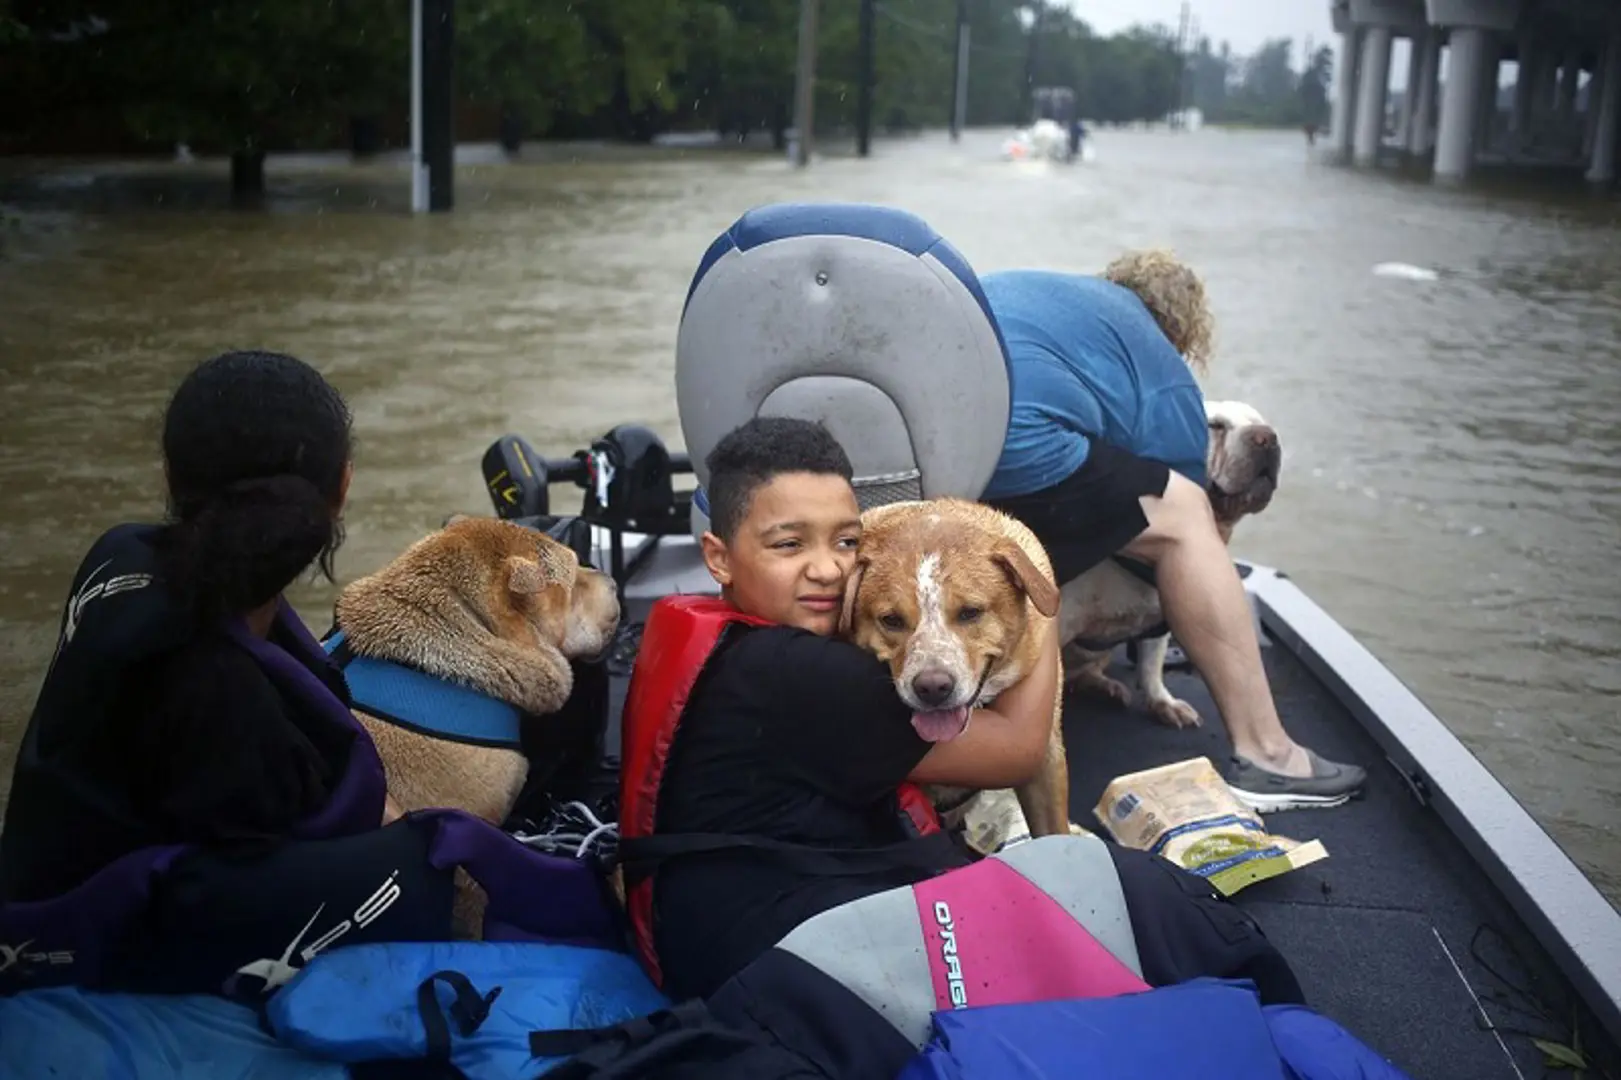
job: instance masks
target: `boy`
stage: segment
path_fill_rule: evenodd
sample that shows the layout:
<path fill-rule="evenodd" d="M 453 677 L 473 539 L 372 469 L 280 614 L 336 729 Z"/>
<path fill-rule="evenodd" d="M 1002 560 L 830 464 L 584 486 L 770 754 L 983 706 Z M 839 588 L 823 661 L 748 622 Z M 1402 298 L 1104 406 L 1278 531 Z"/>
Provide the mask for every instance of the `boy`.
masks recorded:
<path fill-rule="evenodd" d="M 1015 786 L 1033 776 L 1043 758 L 1058 672 L 1055 634 L 1035 672 L 977 714 L 962 737 L 944 743 L 927 743 L 917 733 L 884 665 L 864 650 L 833 637 L 862 530 L 847 454 L 821 425 L 785 418 L 757 418 L 722 439 L 708 459 L 711 530 L 702 539 L 705 561 L 725 600 L 739 611 L 777 625 L 735 628 L 709 658 L 684 712 L 665 772 L 656 817 L 658 833 L 744 833 L 817 848 L 881 848 L 907 840 L 895 790 L 906 780 L 993 789 Z M 668 991 L 677 998 L 706 995 L 806 919 L 838 904 L 921 879 L 965 861 L 950 845 L 941 844 L 933 862 L 834 876 L 810 874 L 756 851 L 736 850 L 672 860 L 658 869 L 655 916 L 658 949 Z"/>

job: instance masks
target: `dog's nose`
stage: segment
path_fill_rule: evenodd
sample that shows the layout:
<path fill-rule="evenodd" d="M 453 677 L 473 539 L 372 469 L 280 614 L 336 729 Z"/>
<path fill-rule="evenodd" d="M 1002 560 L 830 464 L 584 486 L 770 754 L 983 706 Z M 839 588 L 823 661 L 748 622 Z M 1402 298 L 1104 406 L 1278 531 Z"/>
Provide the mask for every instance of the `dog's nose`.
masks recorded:
<path fill-rule="evenodd" d="M 1257 425 L 1247 430 L 1246 435 L 1249 442 L 1258 449 L 1265 450 L 1275 450 L 1278 446 L 1278 440 L 1275 430 L 1269 426 Z"/>
<path fill-rule="evenodd" d="M 949 673 L 939 669 L 931 669 L 920 673 L 914 677 L 912 684 L 913 691 L 921 705 L 932 708 L 943 705 L 953 694 L 955 687 L 955 681 Z"/>

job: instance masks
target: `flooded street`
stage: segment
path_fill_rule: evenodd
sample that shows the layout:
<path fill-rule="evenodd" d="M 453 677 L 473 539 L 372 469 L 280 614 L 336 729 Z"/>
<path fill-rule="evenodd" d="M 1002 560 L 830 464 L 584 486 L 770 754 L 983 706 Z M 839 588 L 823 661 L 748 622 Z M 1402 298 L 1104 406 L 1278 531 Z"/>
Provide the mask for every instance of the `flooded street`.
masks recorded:
<path fill-rule="evenodd" d="M 1247 399 L 1276 424 L 1285 450 L 1281 492 L 1269 511 L 1238 529 L 1237 553 L 1285 569 L 1433 707 L 1613 899 L 1621 899 L 1621 429 L 1621 213 L 1583 194 L 1462 192 L 1309 164 L 1298 133 L 1098 134 L 1098 162 L 1077 168 L 1005 165 L 995 158 L 1001 132 L 877 144 L 873 160 L 831 159 L 795 174 L 777 156 L 606 150 L 518 166 L 464 165 L 453 215 L 409 217 L 403 169 L 270 163 L 271 199 L 263 212 L 230 211 L 222 168 L 162 165 L 124 175 L 57 165 L 47 178 L 0 177 L 0 201 L 20 217 L 0 232 L 0 792 L 53 642 L 69 579 L 87 545 L 110 524 L 160 515 L 159 411 L 179 377 L 196 361 L 232 346 L 285 350 L 319 365 L 356 410 L 357 462 L 339 578 L 368 573 L 455 511 L 490 512 L 477 469 L 481 452 L 502 431 L 522 431 L 542 452 L 567 453 L 621 420 L 645 422 L 679 446 L 671 372 L 677 321 L 689 278 L 708 242 L 750 205 L 790 199 L 866 200 L 903 206 L 925 216 L 981 271 L 1026 265 L 1095 272 L 1124 247 L 1169 244 L 1206 276 L 1219 321 L 1209 395 Z M 1432 283 L 1376 277 L 1371 268 L 1393 260 L 1438 270 Z M 332 590 L 300 587 L 305 616 L 324 625 Z"/>

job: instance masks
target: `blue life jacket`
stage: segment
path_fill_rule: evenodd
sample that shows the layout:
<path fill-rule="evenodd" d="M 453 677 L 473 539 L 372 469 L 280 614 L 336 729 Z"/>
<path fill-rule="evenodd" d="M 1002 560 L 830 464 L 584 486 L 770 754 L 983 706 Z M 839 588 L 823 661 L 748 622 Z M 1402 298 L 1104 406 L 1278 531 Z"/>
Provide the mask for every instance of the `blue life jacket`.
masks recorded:
<path fill-rule="evenodd" d="M 226 857 L 195 846 L 135 842 L 60 895 L 0 902 L 0 938 L 8 962 L 0 963 L 0 994 L 61 984 L 165 993 L 209 992 L 248 997 L 276 988 L 324 948 L 375 941 L 448 940 L 455 870 L 464 868 L 489 894 L 484 931 L 487 940 L 554 940 L 617 947 L 623 936 L 601 877 L 583 861 L 535 852 L 478 818 L 453 811 L 421 811 L 380 829 L 385 791 L 382 767 L 371 740 L 324 676 L 329 659 L 290 606 L 281 605 L 269 639 L 255 636 L 238 620 L 222 627 L 228 638 L 252 657 L 282 695 L 352 736 L 345 768 L 326 806 L 294 828 L 290 841 L 257 858 Z M 103 730 L 120 721 L 117 689 L 122 673 L 184 643 L 190 631 L 158 579 L 153 526 L 124 525 L 109 531 L 92 547 L 73 582 L 57 651 L 20 748 L 5 830 L 0 831 L 0 897 L 15 896 L 76 836 L 145 838 L 150 830 L 116 795 L 100 788 L 84 763 Z"/>
<path fill-rule="evenodd" d="M 936 1012 L 930 1044 L 902 1072 L 899 1080 L 1061 1080 L 1095 1076 L 1118 1080 L 1410 1080 L 1406 1075 L 1336 1024 L 1300 1006 L 1262 1006 L 1251 982 L 1198 979 L 1140 993 Z"/>
<path fill-rule="evenodd" d="M 1193 374 L 1140 299 L 1126 288 L 1093 276 L 1021 270 L 985 274 L 981 283 L 1008 349 L 1012 396 L 1009 427 L 1001 458 L 983 497 L 1001 498 L 1038 492 L 1070 476 L 1086 460 L 1093 439 L 1160 462 L 1204 487 L 1207 469 L 1208 430 L 1202 394 Z"/>
<path fill-rule="evenodd" d="M 349 1070 L 341 1063 L 317 1059 L 282 1044 L 263 1029 L 257 1009 L 210 995 L 146 995 L 96 992 L 65 986 L 0 997 L 0 1027 L 5 1049 L 0 1055 L 0 1080 L 38 1080 L 43 1077 L 84 1078 L 98 1080 L 349 1080 Z"/>
<path fill-rule="evenodd" d="M 350 1063 L 386 1060 L 448 1061 L 470 1080 L 520 1080 L 540 1076 L 571 1055 L 571 1047 L 552 1054 L 530 1038 L 536 1033 L 606 1028 L 670 1006 L 630 955 L 622 952 L 560 945 L 461 942 L 432 944 L 356 946 L 320 955 L 267 1004 L 267 1020 L 281 1042 L 314 1058 Z"/>

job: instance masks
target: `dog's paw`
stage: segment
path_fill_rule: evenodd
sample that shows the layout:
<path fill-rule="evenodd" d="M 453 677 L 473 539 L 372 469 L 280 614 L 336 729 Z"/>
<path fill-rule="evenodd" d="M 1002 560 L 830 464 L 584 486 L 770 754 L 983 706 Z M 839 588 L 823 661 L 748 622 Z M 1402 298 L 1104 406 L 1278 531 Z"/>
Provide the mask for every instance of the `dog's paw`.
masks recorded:
<path fill-rule="evenodd" d="M 1068 681 L 1071 685 L 1096 695 L 1110 699 L 1124 706 L 1130 706 L 1133 699 L 1133 692 L 1128 686 L 1095 670 L 1082 669 L 1074 674 Z"/>
<path fill-rule="evenodd" d="M 1197 711 L 1185 701 L 1172 697 L 1151 702 L 1150 711 L 1165 725 L 1179 729 L 1197 727 L 1202 724 L 1202 719 Z"/>

